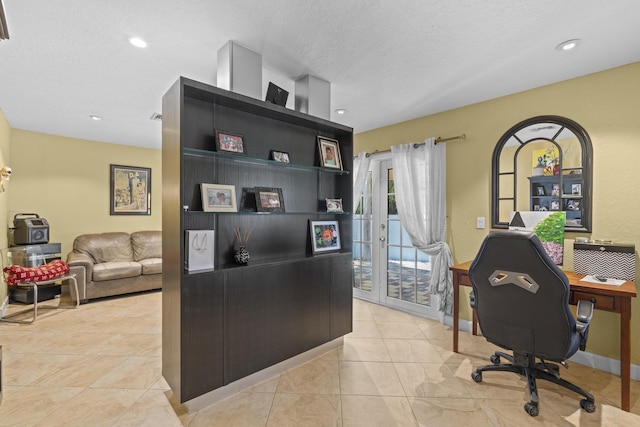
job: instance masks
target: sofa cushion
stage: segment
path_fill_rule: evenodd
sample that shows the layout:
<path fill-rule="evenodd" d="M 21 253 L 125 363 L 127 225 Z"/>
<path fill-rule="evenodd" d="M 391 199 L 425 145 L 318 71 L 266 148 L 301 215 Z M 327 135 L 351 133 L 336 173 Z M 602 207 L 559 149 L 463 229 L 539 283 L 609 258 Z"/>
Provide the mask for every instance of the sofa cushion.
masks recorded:
<path fill-rule="evenodd" d="M 162 231 L 139 231 L 131 233 L 131 244 L 133 252 L 133 261 L 139 261 L 150 258 L 162 258 Z"/>
<path fill-rule="evenodd" d="M 96 264 L 107 262 L 133 261 L 133 255 L 130 234 L 122 232 L 107 232 L 109 233 L 90 234 L 86 234 L 76 237 L 73 247 L 74 251 L 88 255 L 93 259 Z"/>
<path fill-rule="evenodd" d="M 130 262 L 124 261 L 118 261 L 114 262 L 105 262 L 94 265 L 93 272 L 93 280 L 94 282 L 134 277 L 141 275 L 142 271 L 142 267 L 140 263 L 131 261 Z"/>
<path fill-rule="evenodd" d="M 138 261 L 142 266 L 142 275 L 154 274 L 158 274 L 162 273 L 162 258 L 149 258 Z"/>

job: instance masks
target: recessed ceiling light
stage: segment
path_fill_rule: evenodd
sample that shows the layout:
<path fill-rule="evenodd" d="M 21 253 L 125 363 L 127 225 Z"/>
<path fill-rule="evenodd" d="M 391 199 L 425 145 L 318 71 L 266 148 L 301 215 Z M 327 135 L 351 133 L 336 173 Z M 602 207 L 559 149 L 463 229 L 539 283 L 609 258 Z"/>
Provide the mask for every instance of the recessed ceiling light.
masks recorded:
<path fill-rule="evenodd" d="M 139 38 L 133 37 L 129 39 L 129 42 L 134 46 L 141 48 L 146 48 L 147 46 L 147 42 Z"/>
<path fill-rule="evenodd" d="M 335 112 L 340 115 L 342 115 L 346 113 L 348 111 L 345 109 L 336 109 Z"/>
<path fill-rule="evenodd" d="M 562 51 L 566 51 L 571 50 L 578 46 L 581 42 L 581 40 L 579 39 L 572 39 L 563 42 L 556 46 L 556 50 Z"/>
<path fill-rule="evenodd" d="M 88 116 L 93 120 L 98 121 L 102 120 L 102 117 L 101 116 L 93 115 Z"/>

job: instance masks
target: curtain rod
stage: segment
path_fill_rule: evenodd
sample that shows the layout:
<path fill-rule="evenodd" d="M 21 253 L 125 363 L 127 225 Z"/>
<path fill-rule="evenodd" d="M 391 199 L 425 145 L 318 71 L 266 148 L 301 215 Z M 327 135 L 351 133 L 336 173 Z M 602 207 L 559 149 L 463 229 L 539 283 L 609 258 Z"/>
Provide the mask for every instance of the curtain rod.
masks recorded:
<path fill-rule="evenodd" d="M 443 142 L 451 141 L 456 140 L 465 140 L 466 138 L 466 134 L 462 134 L 457 136 L 445 138 L 441 138 L 441 137 L 436 138 L 435 143 L 436 144 Z M 391 152 L 390 148 L 387 150 L 376 150 L 372 153 L 368 153 L 365 155 L 369 156 L 373 154 L 377 154 Z M 418 148 L 420 146 L 425 144 L 423 143 L 414 143 L 414 148 Z"/>

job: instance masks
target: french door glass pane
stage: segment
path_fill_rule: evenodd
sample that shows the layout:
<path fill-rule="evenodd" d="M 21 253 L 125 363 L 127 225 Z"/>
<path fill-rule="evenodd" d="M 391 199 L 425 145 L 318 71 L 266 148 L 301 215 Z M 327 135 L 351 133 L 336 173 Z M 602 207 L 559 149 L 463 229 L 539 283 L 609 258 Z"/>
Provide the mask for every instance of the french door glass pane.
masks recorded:
<path fill-rule="evenodd" d="M 387 226 L 387 296 L 409 302 L 431 307 L 431 300 L 429 290 L 431 274 L 431 266 L 429 256 L 413 247 L 408 234 L 400 222 L 395 201 L 395 187 L 393 177 L 393 170 L 389 169 L 387 176 L 388 184 L 387 205 L 388 209 Z"/>
<path fill-rule="evenodd" d="M 372 218 L 372 174 L 370 170 L 367 177 L 365 194 L 360 197 L 357 208 L 353 217 L 353 254 L 354 288 L 360 289 L 366 291 L 371 292 L 372 288 Z"/>

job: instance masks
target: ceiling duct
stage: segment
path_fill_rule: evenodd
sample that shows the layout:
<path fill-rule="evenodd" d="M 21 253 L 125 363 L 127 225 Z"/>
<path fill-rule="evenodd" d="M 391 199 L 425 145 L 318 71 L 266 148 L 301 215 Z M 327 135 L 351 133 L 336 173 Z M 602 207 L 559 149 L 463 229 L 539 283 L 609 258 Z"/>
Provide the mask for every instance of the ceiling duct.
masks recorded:
<path fill-rule="evenodd" d="M 330 120 L 330 92 L 331 86 L 329 82 L 311 75 L 306 75 L 295 82 L 295 109 L 301 112 L 328 120 Z"/>
<path fill-rule="evenodd" d="M 9 35 L 5 12 L 3 2 L 4 1 L 0 0 L 0 40 L 7 39 L 9 39 Z"/>
<path fill-rule="evenodd" d="M 258 99 L 262 99 L 262 55 L 240 45 L 232 41 L 228 41 L 217 53 L 217 87 Z"/>

